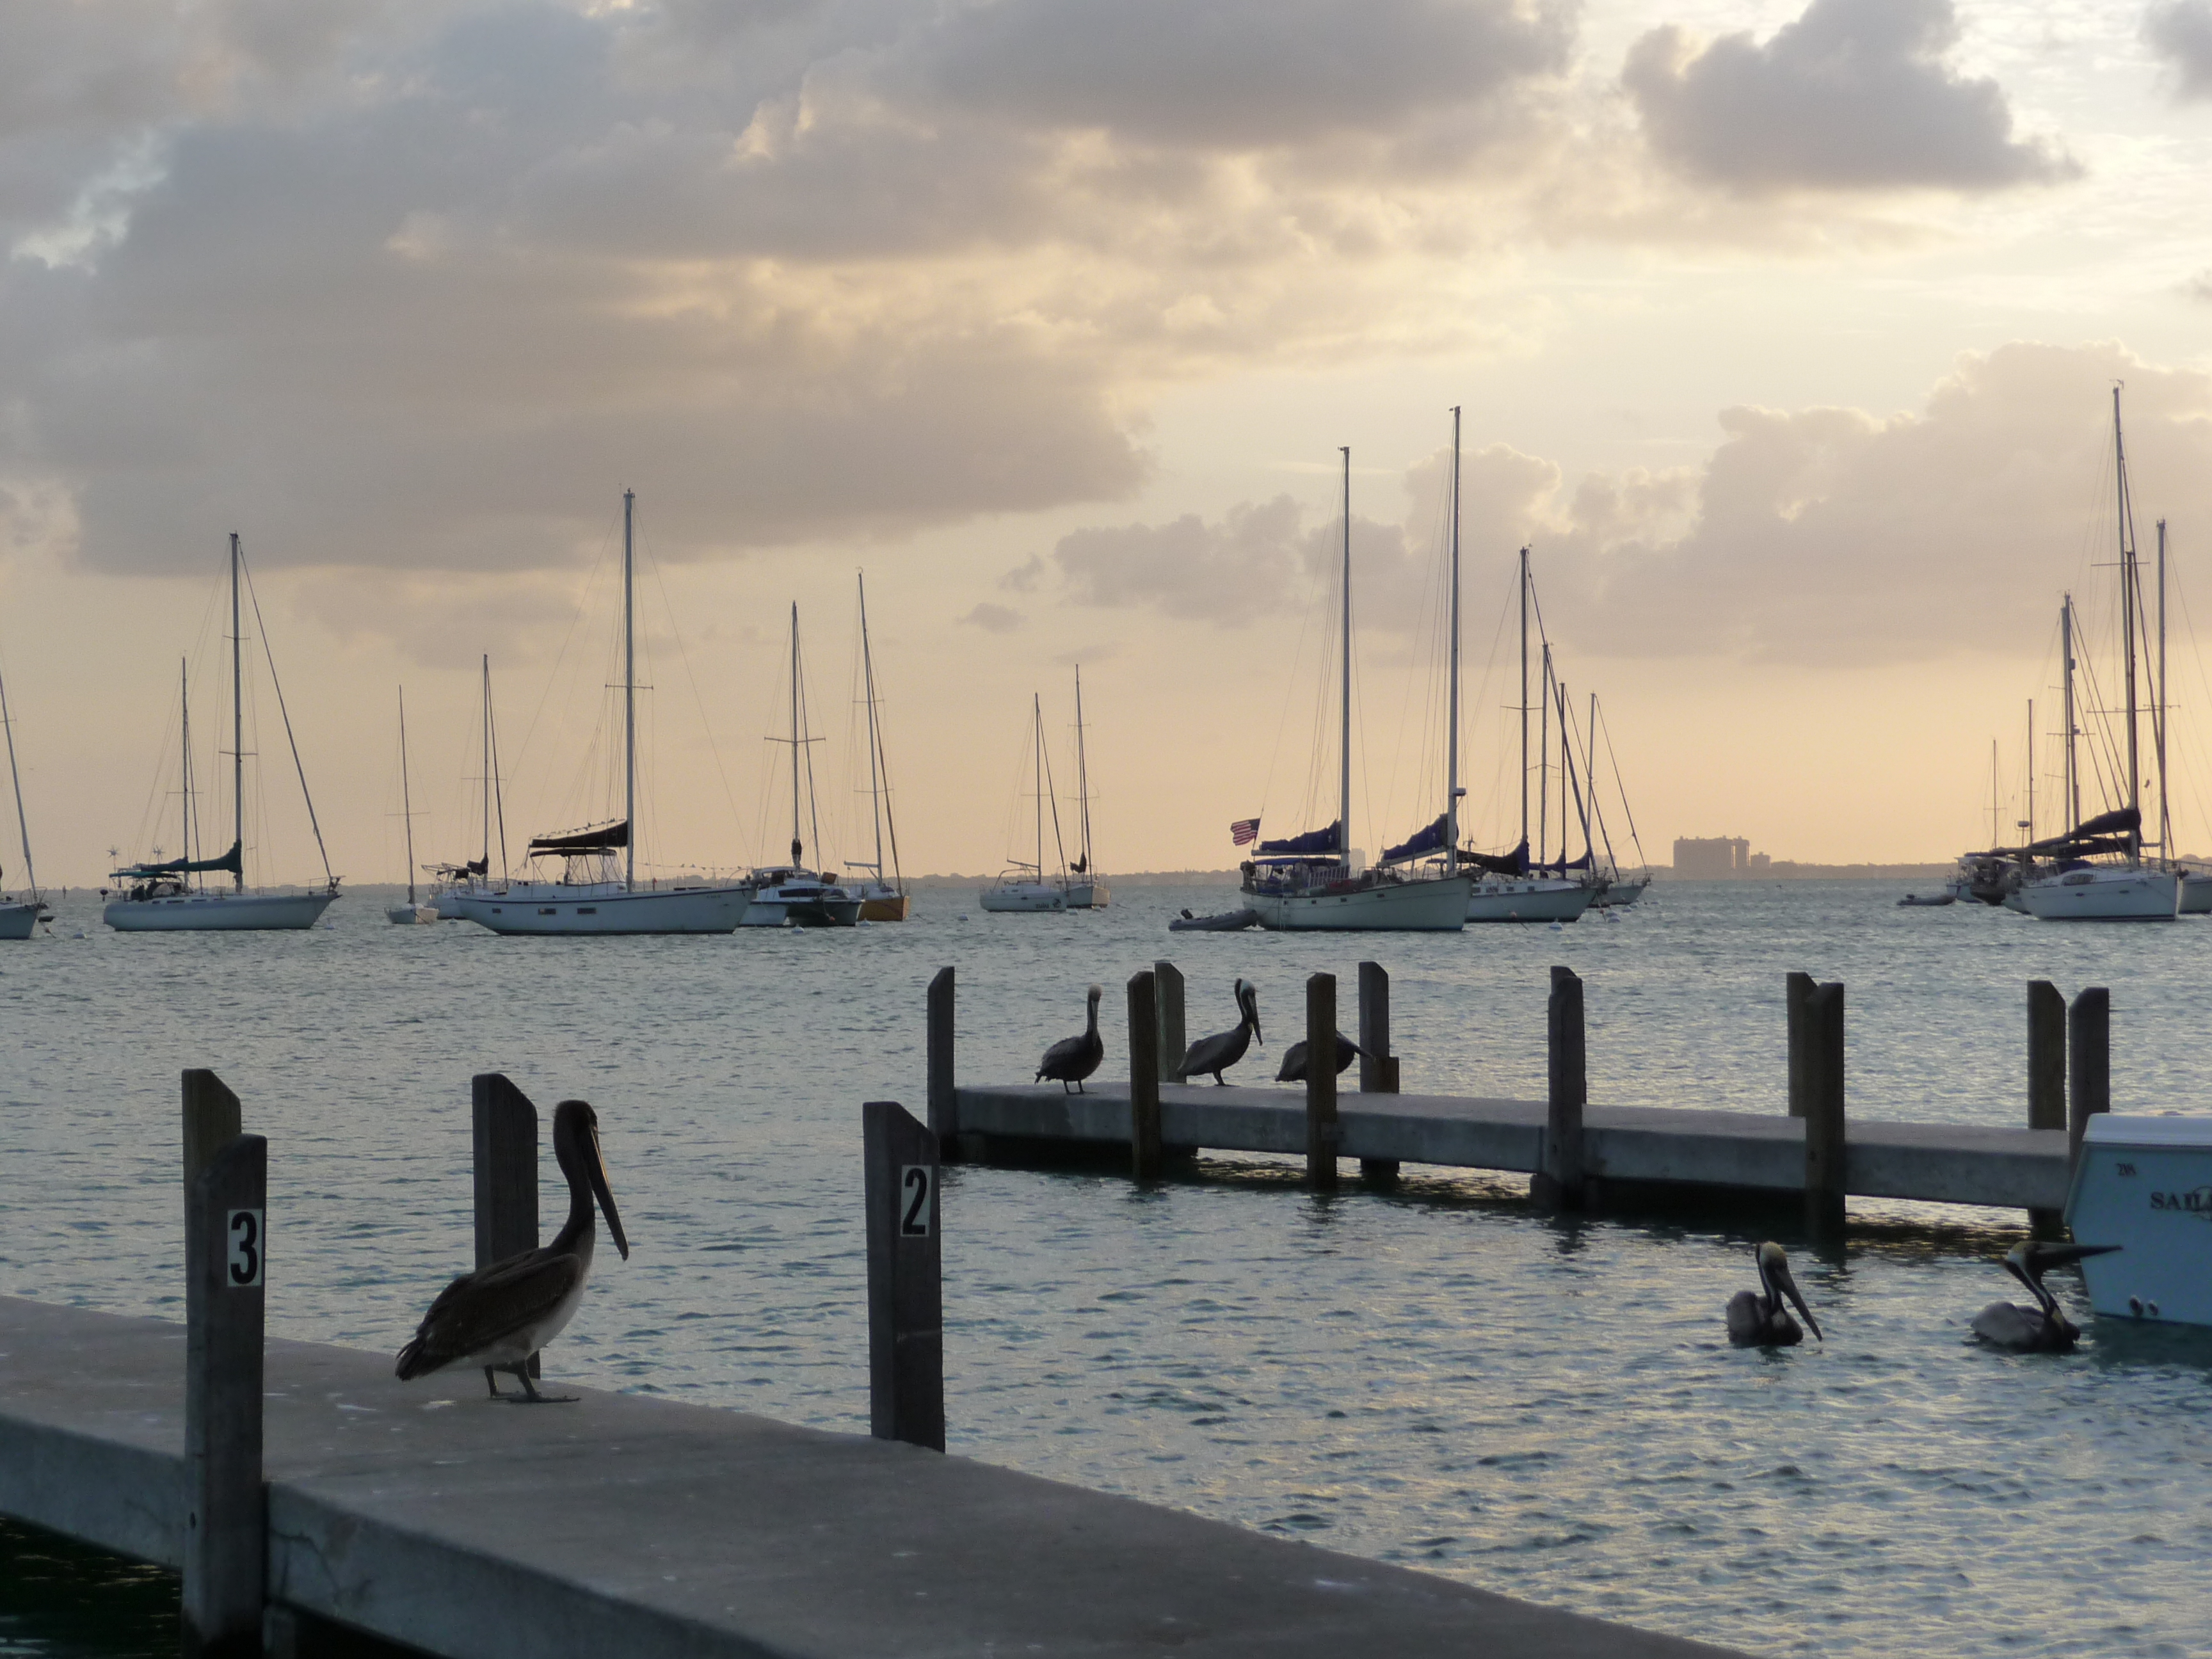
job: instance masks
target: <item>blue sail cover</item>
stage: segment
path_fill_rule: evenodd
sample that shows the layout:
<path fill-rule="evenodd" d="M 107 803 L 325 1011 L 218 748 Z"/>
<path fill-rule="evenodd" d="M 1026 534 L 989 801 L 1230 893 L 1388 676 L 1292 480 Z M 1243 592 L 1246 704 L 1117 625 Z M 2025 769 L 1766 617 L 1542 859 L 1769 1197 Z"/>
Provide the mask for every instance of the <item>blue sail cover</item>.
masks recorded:
<path fill-rule="evenodd" d="M 149 862 L 131 866 L 113 872 L 115 877 L 127 878 L 146 878 L 166 874 L 227 872 L 242 879 L 242 845 L 235 841 L 230 849 L 218 858 L 197 860 L 181 858 L 161 862 Z"/>
<path fill-rule="evenodd" d="M 1258 845 L 1257 856 L 1264 858 L 1287 858 L 1340 856 L 1342 849 L 1341 820 L 1323 829 L 1279 841 L 1262 842 Z"/>
<path fill-rule="evenodd" d="M 1463 861 L 1475 867 L 1495 873 L 1513 876 L 1525 876 L 1529 869 L 1527 843 L 1525 840 L 1507 854 L 1500 855 L 1471 853 L 1463 855 Z"/>
<path fill-rule="evenodd" d="M 1591 867 L 1592 859 L 1590 854 L 1587 853 L 1580 857 L 1571 860 L 1544 863 L 1534 866 L 1536 870 L 1566 872 L 1587 870 Z"/>
<path fill-rule="evenodd" d="M 1412 836 L 1407 843 L 1387 849 L 1381 859 L 1382 865 L 1389 866 L 1438 854 L 1444 851 L 1448 844 L 1447 815 L 1440 814 L 1434 821 Z"/>

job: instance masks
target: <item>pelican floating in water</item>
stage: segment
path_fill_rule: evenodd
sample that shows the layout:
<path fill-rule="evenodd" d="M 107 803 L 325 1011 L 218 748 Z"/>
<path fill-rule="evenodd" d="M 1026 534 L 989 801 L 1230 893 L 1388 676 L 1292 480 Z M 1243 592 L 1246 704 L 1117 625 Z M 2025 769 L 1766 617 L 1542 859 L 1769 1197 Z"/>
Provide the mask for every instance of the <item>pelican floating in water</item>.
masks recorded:
<path fill-rule="evenodd" d="M 1825 1340 L 1820 1328 L 1795 1284 L 1784 1250 L 1778 1244 L 1768 1241 L 1758 1246 L 1757 1261 L 1762 1287 L 1761 1291 L 1741 1291 L 1729 1299 L 1725 1314 L 1729 1340 L 1736 1346 L 1796 1346 L 1802 1342 L 1803 1332 L 1788 1309 L 1793 1304 L 1817 1339 Z"/>
<path fill-rule="evenodd" d="M 1081 1092 L 1083 1080 L 1096 1072 L 1103 1060 L 1103 1044 L 1097 1025 L 1103 987 L 1096 982 L 1088 987 L 1086 1029 L 1082 1034 L 1054 1042 L 1044 1052 L 1034 1080 L 1056 1080 L 1063 1083 L 1064 1093 L 1071 1082 Z"/>
<path fill-rule="evenodd" d="M 1301 1039 L 1285 1050 L 1275 1080 L 1287 1082 L 1304 1082 L 1307 1080 L 1309 1044 Z M 1356 1059 L 1365 1052 L 1340 1030 L 1334 1033 L 1336 1059 L 1335 1072 L 1340 1076 Z"/>
<path fill-rule="evenodd" d="M 455 1279 L 441 1291 L 398 1358 L 396 1376 L 405 1381 L 456 1364 L 483 1368 L 493 1397 L 501 1398 L 495 1373 L 506 1370 L 520 1380 L 526 1401 L 536 1403 L 561 1398 L 539 1395 L 531 1382 L 526 1361 L 567 1327 L 579 1305 L 592 1264 L 596 1235 L 594 1198 L 622 1257 L 629 1256 L 626 1237 L 606 1181 L 594 1111 L 588 1103 L 574 1099 L 560 1102 L 554 1113 L 553 1141 L 556 1159 L 570 1188 L 568 1221 L 550 1244 L 514 1255 Z"/>
<path fill-rule="evenodd" d="M 2037 1305 L 2031 1309 L 2004 1302 L 1992 1303 L 1981 1310 L 1970 1323 L 1976 1336 L 1996 1346 L 2020 1352 L 2068 1352 L 2075 1347 L 2081 1332 L 2066 1316 L 2041 1280 L 2048 1270 L 2121 1248 L 2112 1245 L 2053 1244 L 2023 1243 L 2008 1251 L 2002 1265 L 2032 1293 Z"/>
<path fill-rule="evenodd" d="M 1240 1012 L 1240 1021 L 1235 1029 L 1199 1039 L 1189 1046 L 1176 1070 L 1179 1080 L 1193 1075 L 1212 1074 L 1218 1086 L 1224 1086 L 1221 1072 L 1242 1060 L 1253 1040 L 1261 1040 L 1255 986 L 1240 977 L 1234 981 L 1233 994 Z"/>

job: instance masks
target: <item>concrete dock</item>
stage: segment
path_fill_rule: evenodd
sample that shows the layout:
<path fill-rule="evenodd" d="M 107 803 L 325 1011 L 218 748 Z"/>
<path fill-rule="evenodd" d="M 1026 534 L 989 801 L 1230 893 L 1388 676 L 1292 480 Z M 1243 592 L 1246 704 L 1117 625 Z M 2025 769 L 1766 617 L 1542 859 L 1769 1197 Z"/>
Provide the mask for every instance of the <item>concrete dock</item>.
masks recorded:
<path fill-rule="evenodd" d="M 1885 1121 L 1853 1116 L 1846 1130 L 1844 1186 L 1850 1195 L 2055 1211 L 2063 1206 L 2070 1175 L 2067 1131 Z M 1806 1180 L 1805 1121 L 1797 1117 L 1688 1109 L 1607 1106 L 1592 1103 L 1583 1109 L 1583 1169 L 1591 1180 L 1620 1187 L 1723 1188 L 1801 1194 Z M 1547 1108 L 1542 1101 L 1345 1091 L 1336 1098 L 1343 1158 L 1533 1174 L 1540 1169 Z M 1132 1115 L 1127 1084 L 1091 1080 L 1084 1094 L 1065 1094 L 1059 1085 L 959 1086 L 952 1092 L 962 1156 L 981 1158 L 1054 1146 L 1127 1147 Z M 1304 1089 L 1162 1084 L 1159 1092 L 1163 1148 L 1301 1155 L 1308 1146 Z"/>
<path fill-rule="evenodd" d="M 900 1443 L 797 1427 L 737 1413 L 577 1389 L 578 1404 L 522 1407 L 489 1401 L 476 1372 L 398 1383 L 386 1356 L 323 1345 L 270 1341 L 265 1369 L 269 1595 L 272 1602 L 453 1659 L 711 1659 L 716 1656 L 1129 1656 L 1486 1655 L 1496 1659 L 1686 1659 L 1723 1650 L 1547 1609 L 1435 1577 Z M 185 1327 L 0 1297 L 0 1512 L 120 1553 L 175 1567 L 182 1559 Z M 1275 1118 L 1255 1103 L 1184 1099 L 1214 1091 L 1176 1090 L 1177 1134 L 1214 1136 L 1245 1111 L 1251 1139 Z M 1392 1111 L 1449 1136 L 1469 1133 L 1409 1097 Z M 1066 1113 L 1112 1110 L 1103 1092 Z M 975 1091 L 977 1109 L 1020 1091 Z"/>

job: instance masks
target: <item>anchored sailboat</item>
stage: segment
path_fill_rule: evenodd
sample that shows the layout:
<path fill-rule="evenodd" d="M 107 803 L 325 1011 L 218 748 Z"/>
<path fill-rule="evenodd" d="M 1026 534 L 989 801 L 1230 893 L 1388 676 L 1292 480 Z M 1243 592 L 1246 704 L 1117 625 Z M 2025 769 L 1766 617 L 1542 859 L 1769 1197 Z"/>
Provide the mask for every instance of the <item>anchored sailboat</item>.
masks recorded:
<path fill-rule="evenodd" d="M 866 605 L 864 574 L 858 579 L 863 687 L 866 703 L 872 810 L 875 858 L 869 865 L 847 861 L 846 869 L 868 872 L 860 881 L 844 884 L 857 891 L 861 902 L 860 919 L 867 922 L 905 921 L 911 903 L 900 866 L 888 771 L 878 717 L 879 702 L 874 678 Z M 886 880 L 884 866 L 887 830 L 891 875 Z"/>
<path fill-rule="evenodd" d="M 623 814 L 621 819 L 532 839 L 526 854 L 532 860 L 560 860 L 563 872 L 558 879 L 500 883 L 456 894 L 452 902 L 460 916 L 501 934 L 574 935 L 702 933 L 734 932 L 750 901 L 750 889 L 744 885 L 703 883 L 662 886 L 656 881 L 639 884 L 635 868 L 636 778 L 634 492 L 623 495 Z"/>
<path fill-rule="evenodd" d="M 119 931 L 265 931 L 310 929 L 338 895 L 338 879 L 331 875 L 295 744 L 292 751 L 326 878 L 323 890 L 301 893 L 248 893 L 244 880 L 244 765 L 242 672 L 241 547 L 236 532 L 229 538 L 233 712 L 234 842 L 228 851 L 215 859 L 190 858 L 192 799 L 188 715 L 185 720 L 183 785 L 187 837 L 185 857 L 128 866 L 112 873 L 126 885 L 124 894 L 109 901 L 102 912 L 106 925 Z M 189 877 L 226 872 L 234 879 L 230 890 L 193 884 Z M 280 685 L 275 686 L 289 740 L 291 730 Z"/>
<path fill-rule="evenodd" d="M 812 784 L 811 745 L 819 741 L 807 728 L 797 605 L 791 608 L 790 693 L 791 736 L 768 740 L 790 744 L 792 763 L 792 828 L 789 865 L 762 867 L 752 872 L 753 894 L 742 921 L 746 927 L 852 927 L 860 918 L 861 899 L 823 873 L 805 867 L 801 826 L 803 805 L 818 852 L 820 845 L 818 815 Z"/>
<path fill-rule="evenodd" d="M 440 918 L 436 905 L 417 902 L 416 868 L 412 836 L 411 788 L 409 781 L 404 695 L 404 686 L 398 692 L 398 713 L 403 799 L 403 815 L 408 878 L 408 896 L 406 903 L 386 908 L 387 921 L 395 925 L 411 925 L 434 923 Z"/>
<path fill-rule="evenodd" d="M 9 902 L 0 896 L 0 939 L 30 939 L 37 922 L 51 918 L 37 887 L 31 854 L 14 741 L 12 722 L 7 708 L 4 682 L 0 682 L 0 727 L 5 728 L 11 781 L 15 794 L 27 895 L 27 899 Z"/>
<path fill-rule="evenodd" d="M 1092 844 L 1087 779 L 1087 763 L 1079 664 L 1075 668 L 1076 739 L 1078 753 L 1079 817 L 1079 852 L 1071 869 L 1067 887 L 1068 908 L 1106 908 L 1110 901 L 1110 888 L 1097 872 Z"/>
<path fill-rule="evenodd" d="M 1407 844 L 1385 854 L 1384 866 L 1409 862 L 1433 850 L 1426 838 L 1439 833 L 1445 860 L 1442 874 L 1414 873 L 1398 868 L 1359 869 L 1351 845 L 1351 574 L 1350 449 L 1343 457 L 1340 630 L 1340 813 L 1336 823 L 1302 836 L 1258 844 L 1254 859 L 1244 865 L 1242 893 L 1261 927 L 1273 931 L 1458 931 L 1467 918 L 1470 881 L 1458 872 L 1455 826 L 1459 793 L 1456 774 L 1456 629 L 1453 638 L 1451 704 L 1453 732 L 1448 769 L 1446 811 L 1438 822 Z M 1456 623 L 1457 487 L 1455 465 L 1452 603 Z"/>
<path fill-rule="evenodd" d="M 495 813 L 502 867 L 501 881 L 507 879 L 502 795 L 500 786 L 496 731 L 488 653 L 482 658 L 482 701 L 480 737 L 483 769 L 482 778 L 483 850 L 477 860 L 434 866 L 431 899 L 440 920 L 463 920 L 458 900 L 464 895 L 479 889 L 488 890 L 492 884 L 489 871 Z"/>
<path fill-rule="evenodd" d="M 1063 850 L 1060 879 L 1047 880 L 1042 857 L 1042 829 L 1046 800 L 1052 795 L 1048 761 L 1045 752 L 1040 696 L 1033 694 L 1034 777 L 1036 783 L 1036 861 L 1012 863 L 1002 872 L 994 885 L 978 895 L 982 909 L 995 913 L 1060 913 L 1068 908 L 1068 889 Z M 1060 845 L 1056 799 L 1052 807 L 1056 849 Z"/>

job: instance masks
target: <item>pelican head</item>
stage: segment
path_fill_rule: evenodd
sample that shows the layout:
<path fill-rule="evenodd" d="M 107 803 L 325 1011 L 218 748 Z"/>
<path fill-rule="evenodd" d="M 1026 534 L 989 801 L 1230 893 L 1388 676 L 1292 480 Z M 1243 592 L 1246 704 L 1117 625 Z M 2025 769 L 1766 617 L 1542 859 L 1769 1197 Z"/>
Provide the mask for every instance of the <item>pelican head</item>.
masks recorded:
<path fill-rule="evenodd" d="M 2043 1275 L 2053 1268 L 2075 1263 L 2088 1257 L 2112 1252 L 2122 1247 L 2111 1245 L 2055 1244 L 2029 1242 L 2014 1245 L 2004 1259 L 2005 1269 L 2029 1290 L 2047 1315 L 2057 1313 L 2056 1299 L 2043 1283 Z"/>
<path fill-rule="evenodd" d="M 560 1101 L 554 1111 L 553 1140 L 556 1161 L 574 1192 L 580 1182 L 586 1183 L 622 1257 L 627 1260 L 629 1249 L 624 1231 L 607 1182 L 600 1146 L 596 1113 L 589 1103 L 579 1099 Z"/>
<path fill-rule="evenodd" d="M 1256 987 L 1240 976 L 1234 982 L 1233 994 L 1246 1022 L 1250 1024 L 1255 1040 L 1264 1046 L 1257 1006 Z"/>
<path fill-rule="evenodd" d="M 1757 1254 L 1758 1269 L 1771 1307 L 1780 1309 L 1784 1297 L 1794 1306 L 1817 1340 L 1824 1341 L 1825 1336 L 1796 1285 L 1785 1253 L 1781 1246 L 1771 1241 L 1759 1245 Z"/>
<path fill-rule="evenodd" d="M 1087 988 L 1087 998 L 1090 1004 L 1096 1005 L 1103 998 L 1103 988 L 1101 984 L 1092 983 Z"/>

